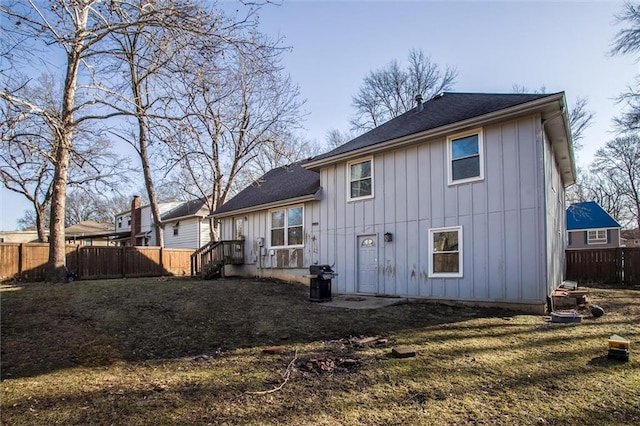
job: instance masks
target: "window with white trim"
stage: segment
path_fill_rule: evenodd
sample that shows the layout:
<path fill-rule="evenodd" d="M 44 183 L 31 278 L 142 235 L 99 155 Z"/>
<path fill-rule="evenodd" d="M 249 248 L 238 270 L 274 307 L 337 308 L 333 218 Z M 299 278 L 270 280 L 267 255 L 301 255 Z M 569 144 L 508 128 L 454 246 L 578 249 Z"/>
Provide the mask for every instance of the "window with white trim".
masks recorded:
<path fill-rule="evenodd" d="M 348 184 L 348 199 L 349 201 L 353 200 L 371 198 L 373 197 L 373 161 L 372 157 L 367 159 L 347 163 L 347 169 L 349 177 Z"/>
<path fill-rule="evenodd" d="M 234 237 L 237 241 L 238 240 L 244 239 L 244 218 L 242 217 L 236 217 L 233 222 L 234 226 Z"/>
<path fill-rule="evenodd" d="M 607 242 L 607 230 L 605 229 L 595 229 L 593 230 L 588 230 L 587 233 L 587 243 L 590 244 L 606 244 Z"/>
<path fill-rule="evenodd" d="M 179 234 L 179 230 L 180 222 L 176 222 L 173 226 L 173 234 L 174 236 L 178 236 Z"/>
<path fill-rule="evenodd" d="M 482 129 L 476 129 L 471 131 L 447 137 L 448 165 L 448 181 L 449 185 L 475 181 L 484 179 L 483 142 Z"/>
<path fill-rule="evenodd" d="M 303 205 L 294 207 L 279 209 L 270 211 L 270 218 L 271 238 L 270 243 L 271 247 L 303 246 Z"/>
<path fill-rule="evenodd" d="M 456 227 L 434 228 L 429 230 L 429 251 L 430 255 L 429 266 L 429 277 L 437 278 L 441 277 L 445 278 L 450 277 L 463 277 L 462 234 L 462 226 L 454 226 Z"/>

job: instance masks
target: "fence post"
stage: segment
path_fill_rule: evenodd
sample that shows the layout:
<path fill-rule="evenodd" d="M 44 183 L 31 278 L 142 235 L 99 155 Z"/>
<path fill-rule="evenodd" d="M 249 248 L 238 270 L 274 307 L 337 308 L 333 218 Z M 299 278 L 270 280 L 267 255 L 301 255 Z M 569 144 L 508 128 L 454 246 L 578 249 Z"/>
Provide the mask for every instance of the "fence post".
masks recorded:
<path fill-rule="evenodd" d="M 164 253 L 163 248 L 164 247 L 160 246 L 159 253 L 159 260 L 160 272 L 160 276 L 164 276 L 165 275 L 164 262 Z"/>
<path fill-rule="evenodd" d="M 124 245 L 120 247 L 120 274 L 122 278 L 126 278 L 125 271 L 125 256 L 126 250 L 125 252 L 126 246 Z"/>
<path fill-rule="evenodd" d="M 18 277 L 22 278 L 23 272 L 24 252 L 25 248 L 25 244 L 21 243 L 19 247 L 18 260 Z"/>
<path fill-rule="evenodd" d="M 80 247 L 82 246 L 78 245 L 76 247 L 76 273 L 78 278 L 80 278 L 81 264 Z"/>

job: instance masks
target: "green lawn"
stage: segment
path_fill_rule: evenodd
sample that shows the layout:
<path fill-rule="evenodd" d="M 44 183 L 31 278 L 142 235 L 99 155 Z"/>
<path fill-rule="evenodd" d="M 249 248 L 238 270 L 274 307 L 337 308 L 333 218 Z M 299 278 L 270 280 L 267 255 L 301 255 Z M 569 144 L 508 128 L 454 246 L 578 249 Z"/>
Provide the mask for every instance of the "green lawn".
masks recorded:
<path fill-rule="evenodd" d="M 581 324 L 549 324 L 544 317 L 493 309 L 456 308 L 415 302 L 373 310 L 347 310 L 308 303 L 308 288 L 297 284 L 257 280 L 126 279 L 53 284 L 4 285 L 1 289 L 1 423 L 6 425 L 75 424 L 89 425 L 258 424 L 314 425 L 575 425 L 640 424 L 640 289 L 591 289 L 591 301 L 605 308 L 605 316 L 594 320 L 587 311 Z M 632 360 L 627 363 L 606 359 L 608 336 L 615 333 L 632 340 Z M 397 359 L 390 356 L 392 347 L 407 344 L 418 352 L 415 358 Z M 265 355 L 261 349 L 274 345 L 284 346 L 284 353 Z"/>

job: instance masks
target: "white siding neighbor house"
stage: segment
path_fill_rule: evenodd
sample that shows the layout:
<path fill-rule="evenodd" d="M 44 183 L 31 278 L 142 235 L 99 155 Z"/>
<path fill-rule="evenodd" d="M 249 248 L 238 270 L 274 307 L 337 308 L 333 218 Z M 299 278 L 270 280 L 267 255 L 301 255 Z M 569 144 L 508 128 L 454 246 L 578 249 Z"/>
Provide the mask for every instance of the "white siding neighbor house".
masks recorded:
<path fill-rule="evenodd" d="M 116 241 L 123 245 L 147 246 L 155 244 L 155 229 L 153 220 L 153 216 L 150 205 L 141 206 L 140 199 L 138 196 L 134 196 L 131 205 L 131 209 L 120 213 L 115 216 L 115 233 L 118 237 Z M 160 216 L 183 203 L 182 202 L 168 202 L 159 204 Z M 131 244 L 131 234 L 135 232 L 135 244 Z"/>
<path fill-rule="evenodd" d="M 210 235 L 210 220 L 209 216 L 210 212 L 205 202 L 206 200 L 198 199 L 185 202 L 162 215 L 162 221 L 164 224 L 164 246 L 168 248 L 188 248 L 196 249 L 206 244 L 211 240 Z"/>
<path fill-rule="evenodd" d="M 244 264 L 226 266 L 226 273 L 280 278 L 308 283 L 309 265 L 330 264 L 338 274 L 331 284 L 334 294 L 384 295 L 499 306 L 542 312 L 553 290 L 562 283 L 566 232 L 564 196 L 565 188 L 575 182 L 575 167 L 564 93 L 546 94 L 444 93 L 331 151 L 296 164 L 272 170 L 219 208 L 212 216 L 221 223 L 221 240 L 244 240 Z"/>

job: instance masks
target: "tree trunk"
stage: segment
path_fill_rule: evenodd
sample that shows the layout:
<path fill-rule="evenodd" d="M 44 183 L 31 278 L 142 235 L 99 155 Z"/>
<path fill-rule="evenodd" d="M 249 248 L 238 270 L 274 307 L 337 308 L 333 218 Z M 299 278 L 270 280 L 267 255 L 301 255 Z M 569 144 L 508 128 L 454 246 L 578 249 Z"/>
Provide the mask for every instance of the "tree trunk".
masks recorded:
<path fill-rule="evenodd" d="M 55 171 L 51 207 L 49 245 L 48 274 L 46 280 L 50 282 L 62 282 L 66 281 L 66 271 L 65 267 L 66 263 L 65 236 L 65 216 L 67 176 L 69 160 L 69 148 L 71 144 L 72 134 L 70 130 L 67 134 L 62 135 L 56 155 L 56 167 Z"/>
<path fill-rule="evenodd" d="M 36 228 L 39 242 L 43 243 L 47 241 L 45 231 L 46 227 L 44 222 L 43 207 L 36 202 L 34 202 L 35 211 L 36 215 Z"/>
<path fill-rule="evenodd" d="M 75 126 L 73 113 L 75 104 L 75 96 L 77 87 L 77 76 L 85 37 L 89 8 L 89 4 L 81 8 L 76 10 L 77 16 L 77 28 L 74 41 L 67 54 L 67 64 L 62 105 L 61 106 L 61 123 L 55 136 L 56 146 L 55 167 L 51 205 L 48 268 L 46 280 L 52 282 L 66 282 L 65 219 L 66 197 L 70 154 Z"/>

